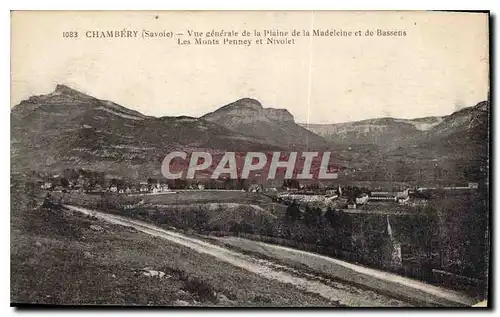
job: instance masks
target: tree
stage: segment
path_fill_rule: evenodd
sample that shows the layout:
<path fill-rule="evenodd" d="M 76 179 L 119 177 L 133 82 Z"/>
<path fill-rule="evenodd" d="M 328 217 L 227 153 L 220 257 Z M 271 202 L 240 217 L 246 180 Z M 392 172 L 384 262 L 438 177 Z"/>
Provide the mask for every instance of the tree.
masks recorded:
<path fill-rule="evenodd" d="M 68 180 L 67 179 L 63 177 L 62 179 L 61 177 L 61 186 L 65 187 L 63 188 L 68 188 L 70 184 Z"/>
<path fill-rule="evenodd" d="M 175 189 L 184 189 L 186 186 L 186 180 L 180 179 L 174 179 L 173 184 L 172 188 L 173 187 Z"/>
<path fill-rule="evenodd" d="M 324 217 L 327 221 L 328 224 L 333 227 L 333 226 L 337 226 L 340 222 L 341 218 L 340 213 L 330 207 L 329 206 L 326 212 L 325 211 Z"/>
<path fill-rule="evenodd" d="M 296 202 L 294 200 L 291 205 L 289 205 L 286 211 L 287 219 L 288 220 L 292 222 L 296 222 L 295 221 L 300 219 L 301 213 L 299 208 Z"/>
<path fill-rule="evenodd" d="M 238 176 L 237 183 L 237 189 L 240 190 L 246 190 L 248 189 L 248 185 L 246 179 L 242 179 L 242 178 Z"/>
<path fill-rule="evenodd" d="M 306 206 L 304 214 L 304 222 L 307 227 L 316 228 L 318 227 L 319 221 L 321 214 L 321 210 L 318 208 L 311 208 L 308 206 Z"/>
<path fill-rule="evenodd" d="M 296 188 L 296 189 L 300 188 L 300 185 L 297 179 L 284 179 L 282 187 L 285 188 Z"/>

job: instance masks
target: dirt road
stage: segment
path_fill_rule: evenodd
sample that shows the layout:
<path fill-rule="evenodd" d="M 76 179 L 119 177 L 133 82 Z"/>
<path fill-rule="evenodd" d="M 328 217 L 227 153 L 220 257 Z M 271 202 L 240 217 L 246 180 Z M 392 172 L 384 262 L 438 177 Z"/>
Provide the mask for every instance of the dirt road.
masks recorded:
<path fill-rule="evenodd" d="M 266 278 L 290 284 L 302 290 L 317 294 L 333 302 L 348 306 L 412 306 L 411 302 L 402 300 L 396 296 L 383 295 L 374 291 L 329 279 L 311 274 L 305 274 L 291 268 L 238 252 L 172 231 L 162 229 L 150 224 L 128 218 L 73 206 L 66 206 L 68 209 L 90 215 L 111 223 L 132 227 L 147 234 L 165 239 L 190 248 L 198 252 L 208 254 L 220 260 Z M 427 305 L 435 305 L 435 301 L 430 301 Z M 307 256 L 301 252 L 301 256 Z M 360 270 L 358 274 L 364 274 Z"/>
<path fill-rule="evenodd" d="M 338 277 L 344 281 L 366 286 L 367 288 L 376 289 L 383 293 L 388 293 L 400 298 L 407 298 L 418 303 L 434 304 L 440 306 L 470 306 L 474 304 L 474 300 L 460 293 L 453 291 L 387 272 L 366 267 L 318 254 L 313 253 L 277 245 L 235 237 L 215 237 L 223 244 L 242 250 L 260 254 L 268 258 L 276 259 L 286 263 L 297 263 L 306 266 L 316 272 L 322 273 L 326 275 Z"/>

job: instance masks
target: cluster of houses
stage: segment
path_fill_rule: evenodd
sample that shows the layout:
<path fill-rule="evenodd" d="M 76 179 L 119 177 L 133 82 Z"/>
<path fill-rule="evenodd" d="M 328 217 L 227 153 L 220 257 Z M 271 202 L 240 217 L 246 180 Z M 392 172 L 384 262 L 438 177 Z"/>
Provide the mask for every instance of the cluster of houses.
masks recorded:
<path fill-rule="evenodd" d="M 406 205 L 409 204 L 410 200 L 411 189 L 408 188 L 400 191 L 374 191 L 361 193 L 354 198 L 347 198 L 347 205 L 347 209 L 355 209 L 360 206 L 369 204 L 371 202 L 381 202 L 394 203 L 402 205 Z M 321 194 L 313 192 L 305 192 L 301 191 L 297 192 L 286 192 L 282 193 L 277 196 L 278 200 L 288 203 L 293 202 L 301 204 L 307 204 L 320 203 L 326 206 L 332 205 L 335 202 L 340 201 L 342 205 L 342 198 L 346 196 L 343 190 L 340 186 L 336 189 L 330 189 Z M 346 201 L 343 199 L 344 204 Z"/>
<path fill-rule="evenodd" d="M 76 192 L 99 193 L 107 192 L 114 193 L 127 194 L 150 193 L 158 193 L 170 191 L 168 184 L 156 182 L 141 182 L 137 184 L 119 184 L 116 182 L 112 182 L 106 185 L 104 185 L 97 183 L 91 183 L 83 177 L 80 177 L 76 180 L 67 180 L 62 178 L 58 175 L 54 175 L 50 178 L 52 180 L 39 182 L 39 185 L 42 190 L 57 192 Z"/>
<path fill-rule="evenodd" d="M 363 193 L 354 199 L 348 200 L 347 205 L 348 209 L 356 209 L 358 205 L 364 205 L 369 203 L 370 201 L 375 202 L 393 202 L 398 203 L 401 205 L 405 205 L 409 203 L 410 197 L 410 189 L 408 188 L 402 191 L 373 191 L 369 194 L 367 193 Z"/>
<path fill-rule="evenodd" d="M 365 205 L 371 202 L 384 202 L 397 203 L 401 205 L 405 205 L 409 203 L 411 189 L 408 188 L 400 191 L 376 191 L 366 192 L 359 194 L 354 198 L 347 198 L 347 209 L 356 209 L 358 206 Z M 286 192 L 278 195 L 278 199 L 285 202 L 293 202 L 306 204 L 319 202 L 329 206 L 335 201 L 341 200 L 343 196 L 343 190 L 340 186 L 336 189 L 330 189 L 321 194 L 314 192 L 305 192 L 301 191 L 297 192 Z"/>
<path fill-rule="evenodd" d="M 119 186 L 115 184 L 114 185 L 110 185 L 107 191 L 113 193 L 127 194 L 142 193 L 153 193 L 153 194 L 170 191 L 168 184 L 141 182 L 138 186 L 134 185 Z"/>
<path fill-rule="evenodd" d="M 447 191 L 464 190 L 477 190 L 479 187 L 478 183 L 470 182 L 466 185 L 462 186 L 433 187 L 420 187 L 412 189 L 408 188 L 404 190 L 400 191 L 373 191 L 369 193 L 364 193 L 353 199 L 348 200 L 348 209 L 356 209 L 360 205 L 364 205 L 370 202 L 393 202 L 397 203 L 401 205 L 406 205 L 410 204 L 410 196 L 416 192 L 421 192 L 431 190 L 443 190 Z M 419 199 L 415 199 L 416 201 Z"/>

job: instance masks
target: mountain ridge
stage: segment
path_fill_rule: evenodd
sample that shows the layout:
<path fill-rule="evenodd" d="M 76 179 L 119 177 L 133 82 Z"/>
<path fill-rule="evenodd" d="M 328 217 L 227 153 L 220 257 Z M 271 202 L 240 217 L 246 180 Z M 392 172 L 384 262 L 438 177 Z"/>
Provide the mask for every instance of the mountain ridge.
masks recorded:
<path fill-rule="evenodd" d="M 130 174 L 138 176 L 142 173 L 159 174 L 161 161 L 169 151 L 214 148 L 229 150 L 269 150 L 278 149 L 276 145 L 270 144 L 264 140 L 233 131 L 211 122 L 198 118 L 184 116 L 176 117 L 150 117 L 124 107 L 110 101 L 98 99 L 59 84 L 54 91 L 48 94 L 30 97 L 11 109 L 11 169 L 51 170 L 76 166 L 123 175 Z"/>
<path fill-rule="evenodd" d="M 394 147 L 406 145 L 420 138 L 426 139 L 436 135 L 438 130 L 442 133 L 446 130 L 453 127 L 444 127 L 455 121 L 467 122 L 473 116 L 486 112 L 488 105 L 488 101 L 483 101 L 473 106 L 464 108 L 445 116 L 441 116 L 406 119 L 387 117 L 359 120 L 341 123 L 325 124 L 301 123 L 300 125 L 319 135 L 323 136 L 329 143 L 342 144 L 373 144 L 384 147 Z"/>
<path fill-rule="evenodd" d="M 404 179 L 413 179 L 424 170 L 431 174 L 426 177 L 433 177 L 432 170 L 438 165 L 453 172 L 456 179 L 461 179 L 467 175 L 473 175 L 472 179 L 479 179 L 487 168 L 489 119 L 489 102 L 481 102 L 475 106 L 462 109 L 447 116 L 410 119 L 378 118 L 357 122 L 343 123 L 336 127 L 341 133 L 318 135 L 295 122 L 292 114 L 285 109 L 266 108 L 256 99 L 243 98 L 198 118 L 186 116 L 168 116 L 158 117 L 148 116 L 110 101 L 98 99 L 63 85 L 58 85 L 54 91 L 45 95 L 33 96 L 11 108 L 11 170 L 56 170 L 78 167 L 126 177 L 139 178 L 145 175 L 159 176 L 161 163 L 167 152 L 174 150 L 270 151 L 328 150 L 333 152 L 346 171 L 363 170 L 368 176 L 354 176 L 358 179 L 376 179 L 390 175 L 405 175 Z M 314 125 L 310 123 L 309 128 L 314 131 Z"/>

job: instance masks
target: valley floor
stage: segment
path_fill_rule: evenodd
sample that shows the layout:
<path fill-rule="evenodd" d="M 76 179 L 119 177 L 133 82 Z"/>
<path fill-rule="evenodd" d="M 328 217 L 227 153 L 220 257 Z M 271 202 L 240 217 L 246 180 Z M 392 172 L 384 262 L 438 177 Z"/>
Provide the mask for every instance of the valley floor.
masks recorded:
<path fill-rule="evenodd" d="M 148 305 L 185 306 L 379 306 L 387 307 L 410 306 L 460 306 L 473 304 L 469 299 L 452 292 L 383 272 L 364 268 L 356 265 L 302 251 L 236 238 L 199 238 L 160 228 L 142 221 L 73 206 L 58 210 L 31 209 L 18 201 L 13 207 L 11 221 L 11 303 Z M 145 267 L 166 273 L 162 278 L 145 276 L 143 271 Z"/>

